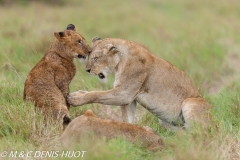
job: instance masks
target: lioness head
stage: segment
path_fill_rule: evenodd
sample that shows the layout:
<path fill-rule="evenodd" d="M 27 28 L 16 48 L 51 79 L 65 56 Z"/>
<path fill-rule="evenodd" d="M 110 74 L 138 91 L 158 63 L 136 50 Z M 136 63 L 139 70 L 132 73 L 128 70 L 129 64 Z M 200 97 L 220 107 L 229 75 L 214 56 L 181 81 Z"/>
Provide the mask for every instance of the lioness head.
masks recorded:
<path fill-rule="evenodd" d="M 66 29 L 66 30 L 59 32 L 55 32 L 54 34 L 57 39 L 58 39 L 61 44 L 63 44 L 66 49 L 68 54 L 69 54 L 68 56 L 72 58 L 85 59 L 87 55 L 91 52 L 91 48 L 90 47 L 87 43 L 83 36 L 76 32 L 76 28 L 73 24 L 69 24 Z"/>
<path fill-rule="evenodd" d="M 114 71 L 114 70 L 117 66 L 119 62 L 119 58 L 118 54 L 119 50 L 117 48 L 110 40 L 106 39 L 101 40 L 100 38 L 96 37 L 92 39 L 93 46 L 92 47 L 92 51 L 89 55 L 88 60 L 86 67 L 86 71 L 94 75 L 98 75 L 98 76 L 100 80 L 104 80 L 106 79 L 108 74 Z"/>

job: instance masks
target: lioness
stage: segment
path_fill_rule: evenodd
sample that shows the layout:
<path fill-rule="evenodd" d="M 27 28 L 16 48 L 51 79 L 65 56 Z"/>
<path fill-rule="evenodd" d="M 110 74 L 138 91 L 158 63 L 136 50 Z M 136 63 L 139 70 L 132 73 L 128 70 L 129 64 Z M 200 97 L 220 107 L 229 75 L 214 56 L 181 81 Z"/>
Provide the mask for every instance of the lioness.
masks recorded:
<path fill-rule="evenodd" d="M 107 91 L 94 91 L 90 92 L 86 91 L 79 91 L 72 93 L 68 96 L 68 101 L 71 105 L 76 106 L 92 103 L 101 103 L 107 105 L 120 105 L 122 110 L 123 120 L 133 123 L 134 115 L 136 107 L 136 102 L 140 103 L 140 104 L 153 114 L 158 117 L 160 123 L 164 126 L 174 130 L 180 128 L 189 128 L 193 122 L 205 124 L 204 126 L 210 124 L 209 116 L 210 104 L 203 98 L 202 98 L 199 92 L 184 72 L 180 70 L 168 62 L 152 54 L 147 47 L 138 43 L 120 39 L 111 38 L 101 39 L 96 37 L 91 41 L 93 42 L 92 51 L 89 56 L 85 70 L 91 74 L 97 75 L 101 79 L 105 79 L 109 73 L 114 72 L 115 76 L 114 88 Z"/>
<path fill-rule="evenodd" d="M 142 127 L 130 124 L 129 123 L 119 122 L 107 119 L 103 119 L 99 118 L 94 114 L 92 110 L 87 110 L 84 114 L 72 120 L 67 127 L 63 133 L 61 137 L 62 145 L 65 147 L 69 147 L 72 145 L 76 145 L 76 143 L 81 143 L 86 137 L 87 136 L 92 136 L 88 138 L 95 138 L 94 135 L 97 138 L 106 138 L 107 140 L 120 137 L 125 139 L 135 144 L 136 143 L 140 143 L 141 146 L 151 150 L 160 150 L 163 145 L 163 141 L 159 136 L 152 128 L 148 127 Z"/>
<path fill-rule="evenodd" d="M 54 120 L 60 118 L 65 123 L 69 123 L 70 120 L 69 115 L 69 110 L 70 105 L 66 102 L 66 97 L 69 92 L 69 85 L 74 76 L 76 72 L 76 68 L 73 59 L 76 58 L 81 59 L 85 59 L 91 50 L 90 46 L 88 45 L 83 36 L 76 32 L 76 28 L 73 24 L 69 24 L 66 30 L 59 32 L 54 32 L 55 39 L 52 43 L 49 49 L 45 55 L 35 66 L 30 72 L 25 82 L 24 91 L 24 100 L 30 100 L 34 102 L 35 106 L 43 109 L 44 115 L 51 113 Z"/>

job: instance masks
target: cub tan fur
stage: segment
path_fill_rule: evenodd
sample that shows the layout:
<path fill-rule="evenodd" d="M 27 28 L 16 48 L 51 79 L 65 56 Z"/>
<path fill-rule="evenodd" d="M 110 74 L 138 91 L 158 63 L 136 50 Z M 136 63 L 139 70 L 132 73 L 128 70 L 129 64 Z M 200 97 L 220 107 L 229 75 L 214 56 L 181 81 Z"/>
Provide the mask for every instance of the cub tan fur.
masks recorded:
<path fill-rule="evenodd" d="M 148 48 L 138 43 L 121 39 L 109 38 L 104 39 L 94 38 L 93 43 L 92 51 L 89 56 L 86 70 L 91 74 L 98 75 L 100 79 L 105 79 L 109 73 L 114 72 L 115 76 L 114 88 L 107 91 L 94 91 L 90 92 L 86 91 L 79 91 L 72 93 L 68 96 L 68 102 L 74 106 L 78 106 L 91 103 L 99 103 L 107 105 L 121 105 L 123 120 L 131 123 L 133 122 L 136 106 L 136 102 L 140 103 L 140 104 L 153 114 L 158 117 L 159 121 L 163 126 L 168 127 L 174 130 L 180 128 L 189 128 L 193 122 L 201 123 L 205 126 L 209 125 L 209 116 L 210 104 L 203 98 L 202 98 L 199 92 L 184 72 L 180 70 L 168 62 L 162 59 L 157 57 L 148 50 Z"/>
<path fill-rule="evenodd" d="M 42 108 L 45 115 L 51 112 L 53 119 L 63 118 L 66 123 L 70 121 L 69 116 L 69 110 L 70 105 L 66 102 L 66 97 L 69 92 L 69 85 L 74 76 L 76 72 L 76 68 L 73 61 L 74 58 L 84 58 L 88 55 L 91 50 L 90 46 L 86 42 L 83 36 L 76 32 L 76 28 L 73 24 L 68 25 L 66 30 L 59 32 L 54 32 L 55 38 L 46 54 L 36 65 L 30 72 L 25 82 L 24 91 L 24 100 L 29 100 L 33 101 L 36 107 Z"/>
<path fill-rule="evenodd" d="M 156 132 L 149 127 L 142 127 L 130 124 L 129 123 L 119 122 L 107 119 L 103 119 L 99 118 L 94 114 L 92 110 L 87 110 L 84 114 L 72 120 L 63 133 L 61 137 L 61 140 L 64 147 L 69 147 L 72 145 L 76 145 L 76 143 L 81 143 L 82 140 L 88 136 L 95 136 L 98 138 L 106 138 L 107 140 L 119 137 L 124 138 L 129 141 L 135 144 L 136 143 L 140 143 L 141 147 L 146 147 L 147 149 L 156 150 L 161 149 L 163 142 L 162 140 Z"/>

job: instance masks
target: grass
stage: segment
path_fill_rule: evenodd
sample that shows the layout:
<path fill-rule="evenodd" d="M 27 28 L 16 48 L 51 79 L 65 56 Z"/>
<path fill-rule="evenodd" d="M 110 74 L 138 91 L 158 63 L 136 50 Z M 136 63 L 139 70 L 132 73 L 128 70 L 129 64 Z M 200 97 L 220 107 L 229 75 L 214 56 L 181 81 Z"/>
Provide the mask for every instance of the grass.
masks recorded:
<path fill-rule="evenodd" d="M 199 160 L 203 159 L 210 160 L 240 159 L 240 91 L 239 70 L 229 60 L 230 55 L 240 56 L 240 39 L 238 35 L 240 24 L 239 20 L 240 12 L 240 2 L 236 0 L 226 1 L 203 0 L 199 1 L 195 0 L 171 1 L 164 0 L 160 2 L 156 0 L 122 1 L 114 1 L 106 0 L 101 2 L 84 0 L 80 2 L 76 0 L 70 0 L 66 5 L 49 5 L 45 3 L 33 3 L 15 4 L 0 6 L 0 37 L 0 127 L 0 152 L 13 150 L 24 151 L 51 150 L 59 146 L 58 138 L 60 131 L 60 126 L 53 124 L 44 127 L 42 118 L 40 114 L 35 115 L 33 105 L 22 100 L 23 86 L 27 75 L 32 68 L 43 56 L 53 39 L 53 32 L 60 31 L 65 28 L 67 24 L 72 23 L 76 25 L 78 32 L 82 34 L 91 45 L 91 37 L 97 36 L 102 37 L 117 37 L 139 42 L 147 46 L 154 54 L 165 59 L 186 72 L 193 82 L 213 107 L 212 114 L 214 121 L 213 127 L 207 133 L 196 127 L 190 132 L 173 133 L 161 127 L 158 123 L 157 118 L 148 113 L 142 117 L 141 121 L 135 123 L 139 125 L 148 125 L 155 129 L 164 140 L 166 147 L 160 152 L 153 153 L 121 139 L 116 139 L 106 142 L 104 140 L 91 143 L 87 140 L 78 148 L 72 149 L 87 151 L 83 159 L 117 159 L 121 160 L 130 159 L 153 159 L 182 160 L 186 159 Z M 105 90 L 112 87 L 113 78 L 112 76 L 107 84 L 101 84 L 96 77 L 89 76 L 85 71 L 85 64 L 80 64 L 76 62 L 78 70 L 76 76 L 70 86 L 72 92 L 76 90 Z M 71 108 L 71 116 L 74 117 L 84 112 L 89 107 L 96 111 L 100 104 L 91 104 L 81 107 Z M 220 89 L 209 94 L 215 83 L 219 84 Z M 233 77 L 226 83 L 220 81 L 227 77 Z"/>

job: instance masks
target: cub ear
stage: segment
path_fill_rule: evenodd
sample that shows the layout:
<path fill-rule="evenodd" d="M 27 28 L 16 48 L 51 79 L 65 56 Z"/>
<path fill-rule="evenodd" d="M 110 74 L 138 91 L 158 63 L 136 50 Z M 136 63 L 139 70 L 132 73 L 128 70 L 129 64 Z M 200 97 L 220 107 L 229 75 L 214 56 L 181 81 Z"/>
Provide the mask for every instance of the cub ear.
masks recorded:
<path fill-rule="evenodd" d="M 63 32 L 54 32 L 54 36 L 59 40 L 65 36 L 65 33 Z"/>
<path fill-rule="evenodd" d="M 60 37 L 64 37 L 64 32 L 58 32 L 58 34 Z"/>
<path fill-rule="evenodd" d="M 97 41 L 102 39 L 100 38 L 96 36 L 97 37 L 92 38 L 92 43 L 93 43 Z"/>
<path fill-rule="evenodd" d="M 86 116 L 96 116 L 92 110 L 90 109 L 89 109 L 83 114 Z"/>
<path fill-rule="evenodd" d="M 76 31 L 76 28 L 73 24 L 69 24 L 66 29 L 67 30 L 72 30 Z"/>

